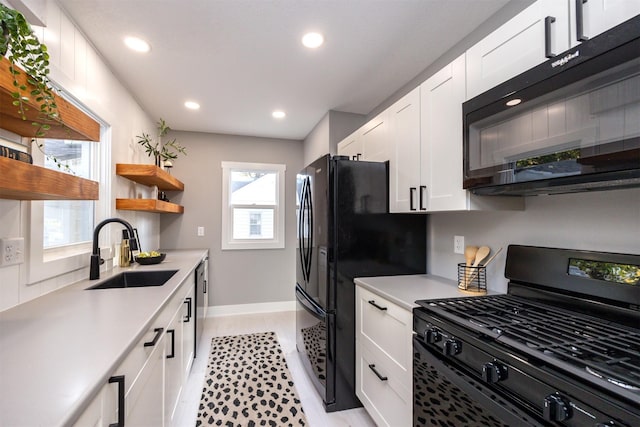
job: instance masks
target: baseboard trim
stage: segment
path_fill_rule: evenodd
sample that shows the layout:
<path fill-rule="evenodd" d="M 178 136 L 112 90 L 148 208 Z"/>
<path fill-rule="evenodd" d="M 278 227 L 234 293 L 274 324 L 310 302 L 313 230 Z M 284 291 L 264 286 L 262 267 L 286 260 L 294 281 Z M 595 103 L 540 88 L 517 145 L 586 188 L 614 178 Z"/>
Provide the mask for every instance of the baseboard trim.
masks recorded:
<path fill-rule="evenodd" d="M 287 311 L 296 311 L 296 300 L 291 301 L 273 302 L 264 303 L 246 304 L 214 306 L 208 307 L 207 313 L 207 317 L 227 316 L 234 315 L 254 314 Z"/>

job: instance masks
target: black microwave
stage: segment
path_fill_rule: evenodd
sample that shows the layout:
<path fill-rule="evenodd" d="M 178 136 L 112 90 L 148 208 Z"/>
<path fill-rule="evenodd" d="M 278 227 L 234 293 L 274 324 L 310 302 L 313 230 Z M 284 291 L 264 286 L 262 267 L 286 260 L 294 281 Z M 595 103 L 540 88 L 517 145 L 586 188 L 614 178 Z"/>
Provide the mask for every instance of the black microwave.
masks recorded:
<path fill-rule="evenodd" d="M 636 187 L 640 186 L 640 15 L 631 19 L 463 103 L 463 187 L 478 195 L 535 195 Z"/>

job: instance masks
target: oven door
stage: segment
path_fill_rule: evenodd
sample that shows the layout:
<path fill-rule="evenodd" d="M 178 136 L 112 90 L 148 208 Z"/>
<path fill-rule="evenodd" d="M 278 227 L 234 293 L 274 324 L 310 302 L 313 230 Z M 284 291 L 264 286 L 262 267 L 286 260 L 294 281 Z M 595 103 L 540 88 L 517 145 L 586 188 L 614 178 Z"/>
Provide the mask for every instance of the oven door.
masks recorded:
<path fill-rule="evenodd" d="M 414 336 L 413 341 L 414 356 L 413 361 L 413 426 L 462 425 L 469 427 L 508 426 L 536 426 L 540 425 L 519 409 L 510 403 L 502 399 L 484 384 L 476 380 L 444 359 L 442 355 L 431 351 L 425 344 Z"/>

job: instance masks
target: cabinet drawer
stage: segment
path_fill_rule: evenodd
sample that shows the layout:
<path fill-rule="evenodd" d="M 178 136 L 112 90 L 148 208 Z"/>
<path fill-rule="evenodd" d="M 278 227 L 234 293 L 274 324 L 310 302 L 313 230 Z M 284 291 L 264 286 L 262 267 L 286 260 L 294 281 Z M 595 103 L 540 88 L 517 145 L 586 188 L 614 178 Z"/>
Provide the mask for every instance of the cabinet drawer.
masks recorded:
<path fill-rule="evenodd" d="M 410 372 L 412 361 L 411 354 L 412 316 L 411 312 L 357 285 L 356 290 L 357 340 L 361 340 L 365 343 L 378 348 L 403 370 Z"/>
<path fill-rule="evenodd" d="M 398 427 L 411 425 L 412 419 L 412 397 L 411 378 L 408 378 L 394 374 L 394 364 L 381 352 L 370 348 L 366 345 L 357 345 L 356 380 L 357 388 L 356 393 L 367 411 L 374 420 L 378 426 L 391 426 Z"/>

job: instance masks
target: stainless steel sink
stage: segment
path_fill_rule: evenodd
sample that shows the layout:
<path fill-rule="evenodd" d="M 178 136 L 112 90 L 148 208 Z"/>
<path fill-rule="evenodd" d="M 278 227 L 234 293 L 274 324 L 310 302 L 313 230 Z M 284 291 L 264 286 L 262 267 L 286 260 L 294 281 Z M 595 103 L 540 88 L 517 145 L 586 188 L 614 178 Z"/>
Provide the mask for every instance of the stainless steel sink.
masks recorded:
<path fill-rule="evenodd" d="M 125 288 L 139 287 L 162 286 L 179 270 L 156 270 L 154 271 L 129 271 L 123 272 L 86 289 L 89 290 L 102 289 Z"/>

